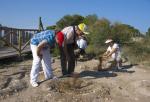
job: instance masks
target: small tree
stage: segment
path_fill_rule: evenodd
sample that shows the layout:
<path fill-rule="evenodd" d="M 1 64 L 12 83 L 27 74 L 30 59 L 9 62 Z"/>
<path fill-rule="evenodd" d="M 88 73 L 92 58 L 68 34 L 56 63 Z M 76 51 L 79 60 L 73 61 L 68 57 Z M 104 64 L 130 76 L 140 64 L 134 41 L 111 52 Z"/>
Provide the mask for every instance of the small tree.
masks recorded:
<path fill-rule="evenodd" d="M 67 15 L 65 16 L 59 20 L 56 24 L 57 29 L 62 29 L 67 26 L 77 25 L 83 22 L 84 18 L 83 16 L 77 15 Z"/>
<path fill-rule="evenodd" d="M 53 26 L 47 26 L 46 29 L 49 30 L 56 30 L 56 25 L 51 25 Z"/>
<path fill-rule="evenodd" d="M 43 31 L 44 29 L 41 17 L 39 17 L 39 29 L 38 27 L 39 31 Z"/>
<path fill-rule="evenodd" d="M 95 14 L 91 15 L 89 15 L 85 17 L 84 22 L 86 24 L 89 26 L 94 24 L 98 19 L 97 15 Z"/>

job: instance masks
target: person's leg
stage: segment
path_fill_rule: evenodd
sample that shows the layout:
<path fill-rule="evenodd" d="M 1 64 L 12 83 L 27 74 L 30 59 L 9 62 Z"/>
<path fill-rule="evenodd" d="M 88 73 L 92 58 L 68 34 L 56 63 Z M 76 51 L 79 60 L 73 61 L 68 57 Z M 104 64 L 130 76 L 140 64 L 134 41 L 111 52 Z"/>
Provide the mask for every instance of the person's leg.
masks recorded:
<path fill-rule="evenodd" d="M 63 47 L 59 47 L 60 52 L 60 56 L 61 66 L 62 73 L 63 75 L 67 75 L 67 67 L 66 69 L 67 65 L 66 56 L 64 52 Z"/>
<path fill-rule="evenodd" d="M 49 48 L 45 48 L 47 49 L 42 49 L 41 53 L 42 51 L 42 65 L 44 73 L 45 79 L 49 79 L 53 77 L 53 74 L 51 64 L 51 58 Z"/>
<path fill-rule="evenodd" d="M 31 49 L 33 57 L 32 70 L 31 68 L 30 79 L 31 85 L 33 83 L 37 83 L 38 81 L 38 77 L 41 63 L 41 59 L 37 56 L 37 46 L 33 45 L 31 45 Z"/>
<path fill-rule="evenodd" d="M 98 71 L 101 71 L 102 70 L 102 66 L 103 58 L 104 57 L 100 56 L 99 59 Z"/>
<path fill-rule="evenodd" d="M 122 69 L 122 59 L 121 58 L 117 58 L 116 60 L 117 64 L 118 65 L 116 65 L 118 69 Z"/>
<path fill-rule="evenodd" d="M 111 63 L 111 68 L 116 68 L 117 66 L 117 61 L 115 60 L 114 59 Z"/>
<path fill-rule="evenodd" d="M 106 63 L 108 63 L 106 65 L 108 70 L 112 70 L 112 69 L 116 68 L 116 59 L 112 57 L 110 57 L 108 58 Z"/>
<path fill-rule="evenodd" d="M 75 66 L 75 56 L 74 51 L 74 47 L 71 43 L 71 45 L 67 45 L 68 55 L 68 74 L 72 74 L 74 72 Z"/>

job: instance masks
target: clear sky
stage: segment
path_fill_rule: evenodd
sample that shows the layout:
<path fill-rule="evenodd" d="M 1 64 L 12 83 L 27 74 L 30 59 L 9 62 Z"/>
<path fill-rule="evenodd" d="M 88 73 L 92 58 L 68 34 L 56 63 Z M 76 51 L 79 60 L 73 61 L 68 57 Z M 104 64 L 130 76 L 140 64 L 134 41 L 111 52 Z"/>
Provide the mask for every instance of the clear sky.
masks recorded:
<path fill-rule="evenodd" d="M 38 26 L 38 17 L 41 15 L 44 26 L 52 25 L 56 23 L 60 18 L 67 14 L 79 14 L 83 16 L 86 16 L 90 14 L 97 14 L 99 18 L 105 17 L 106 18 L 113 22 L 117 21 L 122 23 L 129 24 L 137 28 L 142 32 L 146 32 L 148 28 L 149 26 L 150 28 L 150 0 L 0 0 L 0 24 L 11 27 L 24 28 L 37 28 Z"/>

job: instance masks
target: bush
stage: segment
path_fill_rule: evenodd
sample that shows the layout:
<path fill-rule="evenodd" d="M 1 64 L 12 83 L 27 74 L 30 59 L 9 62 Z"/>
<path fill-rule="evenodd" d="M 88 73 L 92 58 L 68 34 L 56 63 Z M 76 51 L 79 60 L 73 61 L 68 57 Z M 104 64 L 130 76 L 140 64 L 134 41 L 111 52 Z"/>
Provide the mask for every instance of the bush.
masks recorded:
<path fill-rule="evenodd" d="M 95 45 L 89 45 L 86 50 L 86 53 L 92 55 L 96 56 L 97 59 L 98 57 L 99 56 L 105 52 L 106 48 L 106 46 L 96 47 L 93 46 Z"/>
<path fill-rule="evenodd" d="M 150 45 L 149 47 L 150 43 L 150 39 L 146 39 L 146 38 L 140 42 L 135 42 L 132 44 L 124 46 L 123 49 L 124 56 L 128 56 L 129 60 L 133 63 L 137 63 L 150 62 L 150 58 L 149 60 L 150 56 Z"/>
<path fill-rule="evenodd" d="M 133 42 L 133 38 L 139 37 L 143 37 L 145 36 L 141 34 L 139 30 L 130 25 L 120 23 L 116 22 L 117 23 L 111 23 L 108 19 L 104 18 L 98 18 L 97 15 L 90 15 L 85 17 L 78 15 L 67 15 L 62 18 L 56 23 L 56 26 L 51 26 L 47 28 L 51 29 L 58 28 L 62 29 L 67 26 L 74 25 L 76 25 L 82 22 L 83 22 L 88 25 L 88 29 L 90 33 L 87 37 L 89 44 L 87 49 L 86 50 L 87 53 L 92 54 L 98 56 L 106 51 L 107 48 L 104 43 L 106 39 L 111 38 L 115 41 L 119 42 L 122 46 L 123 44 L 123 55 L 129 57 L 129 58 L 131 61 L 132 62 L 138 63 L 143 61 L 147 61 L 150 56 L 150 37 L 146 38 L 144 38 L 144 40 L 137 42 Z M 56 56 L 57 56 L 59 51 L 58 50 L 56 47 L 53 51 L 53 55 Z M 148 29 L 147 36 L 150 34 L 150 29 Z"/>
<path fill-rule="evenodd" d="M 59 50 L 56 46 L 55 48 L 51 49 L 51 54 L 54 58 L 55 57 L 59 56 Z"/>

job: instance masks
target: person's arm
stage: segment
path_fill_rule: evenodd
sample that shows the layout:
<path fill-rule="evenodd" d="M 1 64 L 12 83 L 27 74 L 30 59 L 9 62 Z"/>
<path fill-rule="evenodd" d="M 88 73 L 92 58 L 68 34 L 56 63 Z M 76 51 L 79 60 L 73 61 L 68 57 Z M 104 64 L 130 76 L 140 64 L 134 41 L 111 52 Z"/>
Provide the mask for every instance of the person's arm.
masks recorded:
<path fill-rule="evenodd" d="M 118 44 L 115 43 L 112 48 L 112 49 L 108 55 L 105 57 L 110 57 L 112 54 L 116 52 L 119 47 Z"/>
<path fill-rule="evenodd" d="M 68 61 L 68 56 L 67 45 L 67 41 L 65 37 L 64 40 L 64 52 L 66 56 L 66 57 Z"/>
<path fill-rule="evenodd" d="M 107 51 L 102 55 L 104 56 L 106 56 L 111 52 Z"/>
<path fill-rule="evenodd" d="M 44 41 L 40 42 L 37 48 L 37 56 L 39 56 L 41 58 L 42 57 L 41 52 L 42 48 L 46 46 L 47 42 L 46 40 L 42 40 Z"/>
<path fill-rule="evenodd" d="M 107 55 L 111 52 L 110 51 L 106 51 L 102 56 L 99 56 L 104 60 L 108 59 Z"/>
<path fill-rule="evenodd" d="M 108 58 L 109 57 L 115 52 L 116 52 L 117 48 L 112 48 L 112 51 L 109 53 L 108 53 L 106 57 Z"/>

